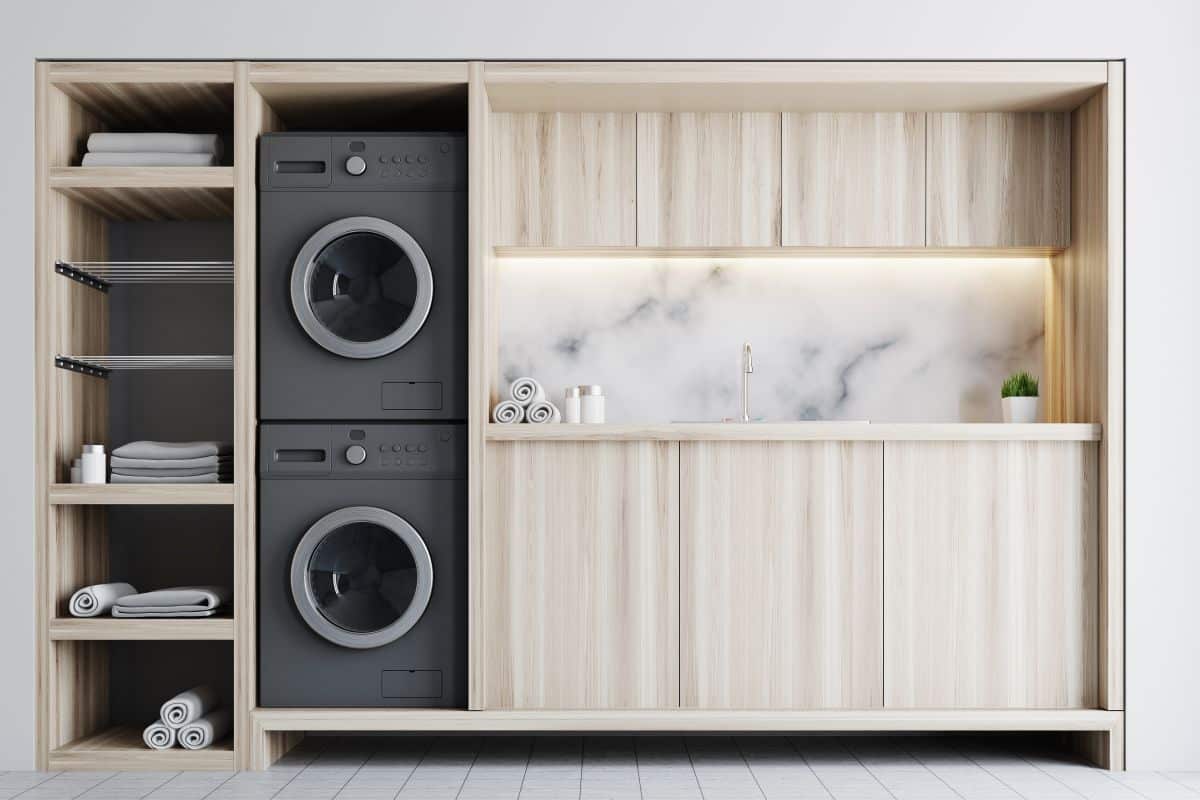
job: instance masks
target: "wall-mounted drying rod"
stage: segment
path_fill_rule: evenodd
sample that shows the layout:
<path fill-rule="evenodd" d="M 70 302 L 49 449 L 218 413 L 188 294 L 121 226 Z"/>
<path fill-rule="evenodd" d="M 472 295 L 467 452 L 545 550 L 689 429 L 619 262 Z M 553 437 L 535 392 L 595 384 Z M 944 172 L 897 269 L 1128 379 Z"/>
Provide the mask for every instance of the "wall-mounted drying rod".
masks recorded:
<path fill-rule="evenodd" d="M 154 284 L 169 283 L 192 284 L 231 284 L 233 280 L 233 263 L 229 261 L 161 261 L 139 262 L 75 261 L 58 260 L 55 264 L 55 273 L 106 293 L 110 286 L 116 284 Z"/>
<path fill-rule="evenodd" d="M 56 367 L 69 371 L 106 379 L 113 370 L 229 370 L 233 368 L 233 355 L 223 355 L 56 355 L 54 361 Z"/>

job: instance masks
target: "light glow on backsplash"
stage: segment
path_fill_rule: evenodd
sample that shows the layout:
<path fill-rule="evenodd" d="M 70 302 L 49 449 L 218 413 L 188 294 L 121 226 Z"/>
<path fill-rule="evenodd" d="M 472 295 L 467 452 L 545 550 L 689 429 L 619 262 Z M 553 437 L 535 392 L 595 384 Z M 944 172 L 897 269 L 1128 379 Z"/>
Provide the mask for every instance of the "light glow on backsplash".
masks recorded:
<path fill-rule="evenodd" d="M 804 419 L 868 419 L 878 422 L 972 422 L 1001 420 L 999 388 L 1004 376 L 1019 369 L 1041 375 L 1046 258 L 870 257 L 856 258 L 562 257 L 498 259 L 499 363 L 503 381 L 529 374 L 543 383 L 550 399 L 560 406 L 564 386 L 593 382 L 604 386 L 608 421 L 637 423 L 716 420 L 739 413 L 741 345 L 744 340 L 753 345 L 755 371 L 751 376 L 751 414 L 773 421 Z"/>

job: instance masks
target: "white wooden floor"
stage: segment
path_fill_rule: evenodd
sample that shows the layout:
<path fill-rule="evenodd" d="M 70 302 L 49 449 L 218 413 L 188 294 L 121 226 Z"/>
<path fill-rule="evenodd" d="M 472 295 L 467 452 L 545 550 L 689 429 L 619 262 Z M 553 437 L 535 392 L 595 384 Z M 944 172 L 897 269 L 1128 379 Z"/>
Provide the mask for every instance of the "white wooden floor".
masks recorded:
<path fill-rule="evenodd" d="M 1064 757 L 1029 750 L 1017 740 L 914 737 L 557 737 L 418 737 L 309 738 L 269 771 L 235 773 L 55 773 L 13 772 L 0 774 L 0 798 L 56 800 L 63 798 L 210 800 L 434 800 L 610 800 L 764 800 L 821 798 L 843 800 L 892 800 L 1104 798 L 1142 800 L 1200 798 L 1200 773 L 1106 772 Z"/>

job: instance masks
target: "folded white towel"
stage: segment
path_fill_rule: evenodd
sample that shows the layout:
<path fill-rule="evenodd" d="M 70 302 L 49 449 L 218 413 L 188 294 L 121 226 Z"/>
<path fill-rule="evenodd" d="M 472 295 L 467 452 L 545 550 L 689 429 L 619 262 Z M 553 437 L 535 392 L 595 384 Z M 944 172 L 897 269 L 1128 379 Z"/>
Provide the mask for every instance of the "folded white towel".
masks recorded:
<path fill-rule="evenodd" d="M 219 166 L 219 161 L 217 155 L 200 153 L 158 153 L 154 152 L 122 153 L 88 152 L 81 158 L 81 166 L 110 166 L 114 167 L 127 166 L 169 166 L 198 167 Z"/>
<path fill-rule="evenodd" d="M 514 424 L 524 421 L 525 413 L 525 409 L 519 404 L 511 400 L 506 400 L 497 403 L 492 412 L 492 417 L 494 422 L 502 424 Z"/>
<path fill-rule="evenodd" d="M 138 469 L 188 469 L 206 467 L 223 467 L 231 465 L 233 460 L 231 455 L 218 456 L 214 455 L 185 459 L 155 459 L 111 457 L 110 464 L 115 469 L 133 468 Z"/>
<path fill-rule="evenodd" d="M 160 708 L 160 719 L 166 726 L 177 730 L 201 718 L 217 707 L 218 695 L 210 685 L 197 685 L 167 700 Z"/>
<path fill-rule="evenodd" d="M 87 150 L 92 153 L 196 153 L 221 155 L 223 151 L 223 144 L 219 135 L 214 133 L 181 133 L 147 132 L 130 133 L 114 132 L 91 133 L 87 142 Z"/>
<path fill-rule="evenodd" d="M 73 594 L 69 602 L 69 611 L 72 616 L 79 617 L 93 617 L 108 613 L 117 601 L 123 597 L 137 594 L 137 589 L 128 583 L 117 582 L 87 586 L 80 589 Z"/>
<path fill-rule="evenodd" d="M 189 750 L 203 749 L 218 741 L 228 734 L 232 720 L 230 712 L 224 708 L 207 714 L 182 728 L 179 732 L 179 741 L 182 746 Z"/>
<path fill-rule="evenodd" d="M 145 728 L 143 734 L 143 740 L 147 747 L 156 750 L 165 750 L 174 746 L 176 742 L 176 730 L 166 725 L 161 720 L 157 720 Z"/>
<path fill-rule="evenodd" d="M 561 417 L 558 408 L 548 401 L 542 400 L 531 404 L 526 410 L 526 417 L 528 422 L 538 424 L 556 423 L 561 421 Z"/>
<path fill-rule="evenodd" d="M 224 586 L 197 586 L 193 587 L 177 587 L 122 597 L 112 608 L 112 617 L 162 616 L 210 616 L 223 606 L 228 605 L 232 596 L 231 590 Z"/>
<path fill-rule="evenodd" d="M 132 476 L 114 472 L 109 481 L 114 484 L 176 483 L 185 484 L 216 484 L 222 482 L 217 472 L 211 472 L 204 475 L 166 477 Z"/>
<path fill-rule="evenodd" d="M 512 400 L 522 406 L 527 407 L 531 404 L 545 399 L 545 391 L 539 382 L 532 378 L 522 377 L 513 382 L 510 387 L 510 395 Z"/>
<path fill-rule="evenodd" d="M 141 440 L 128 443 L 114 449 L 111 454 L 113 457 L 133 459 L 190 459 L 211 456 L 228 455 L 232 453 L 232 445 L 228 443 L 212 441 L 169 442 Z"/>
<path fill-rule="evenodd" d="M 113 467 L 111 474 L 129 477 L 145 477 L 156 478 L 179 477 L 191 477 L 204 476 L 216 474 L 220 477 L 227 478 L 232 476 L 232 465 L 219 467 L 215 466 L 188 468 L 151 468 Z"/>

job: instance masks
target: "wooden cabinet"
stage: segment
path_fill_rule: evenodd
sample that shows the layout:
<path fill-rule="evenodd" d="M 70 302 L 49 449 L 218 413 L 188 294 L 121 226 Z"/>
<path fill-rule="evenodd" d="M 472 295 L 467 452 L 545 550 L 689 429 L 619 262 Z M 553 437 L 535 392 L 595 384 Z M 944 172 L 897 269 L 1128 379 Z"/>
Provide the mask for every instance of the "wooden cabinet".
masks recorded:
<path fill-rule="evenodd" d="M 493 188 L 492 212 L 496 221 L 495 245 L 570 247 L 635 245 L 635 116 L 631 113 L 498 113 L 491 117 Z"/>
<path fill-rule="evenodd" d="M 763 709 L 868 708 L 882 705 L 882 444 L 878 442 L 685 442 L 680 444 L 681 704 L 684 708 Z"/>
<path fill-rule="evenodd" d="M 922 247 L 925 243 L 925 113 L 784 113 L 783 122 L 782 244 L 786 246 L 848 247 Z"/>
<path fill-rule="evenodd" d="M 1064 247 L 1069 244 L 1070 114 L 1054 112 L 928 113 L 927 245 L 933 247 Z"/>
<path fill-rule="evenodd" d="M 487 446 L 484 531 L 482 545 L 484 707 L 491 709 L 585 709 L 666 708 L 678 706 L 678 444 L 657 442 L 504 442 Z"/>
<path fill-rule="evenodd" d="M 886 706 L 894 708 L 1095 708 L 1097 701 L 1097 463 L 1095 442 L 1005 442 L 887 442 L 885 452 L 884 573 Z"/>
<path fill-rule="evenodd" d="M 637 113 L 637 244 L 650 247 L 702 247 L 777 246 L 780 242 L 781 119 L 778 113 Z"/>

